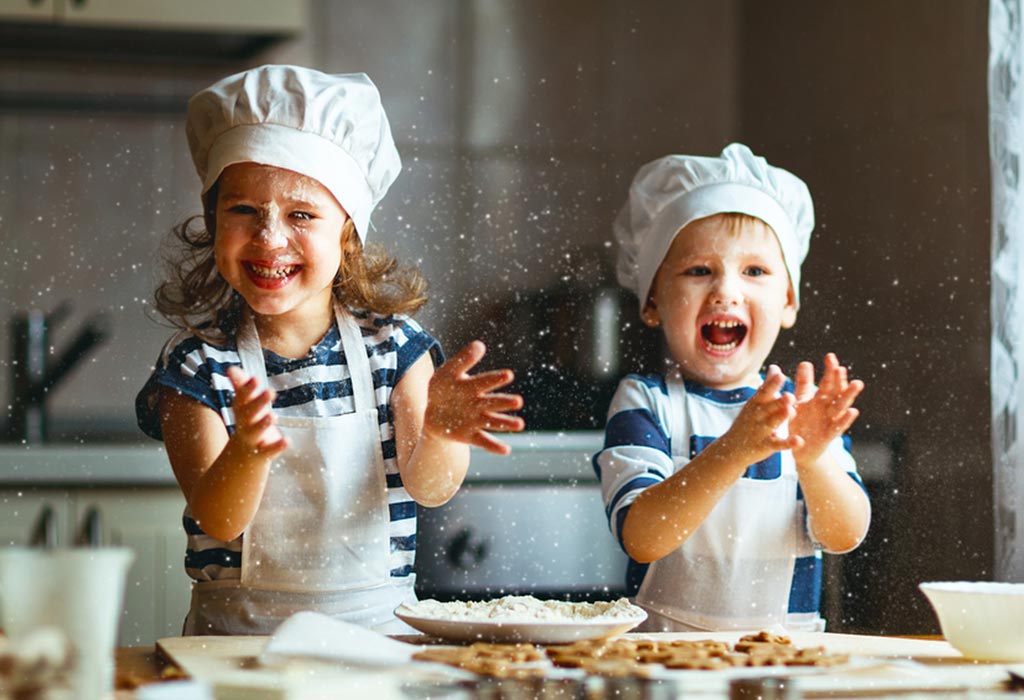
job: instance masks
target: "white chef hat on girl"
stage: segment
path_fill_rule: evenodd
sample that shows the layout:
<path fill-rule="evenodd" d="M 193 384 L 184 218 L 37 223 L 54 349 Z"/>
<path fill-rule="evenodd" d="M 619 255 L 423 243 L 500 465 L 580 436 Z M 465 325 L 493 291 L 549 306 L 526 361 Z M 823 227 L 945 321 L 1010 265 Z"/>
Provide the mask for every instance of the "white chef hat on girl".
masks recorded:
<path fill-rule="evenodd" d="M 758 218 L 770 226 L 779 242 L 796 301 L 799 305 L 800 267 L 807 253 L 814 222 L 813 204 L 807 187 L 801 179 L 781 168 L 770 166 L 764 158 L 756 156 L 744 144 L 734 143 L 726 147 L 719 157 L 668 155 L 642 166 L 632 181 L 627 202 L 614 222 L 613 228 L 619 247 L 617 274 L 620 284 L 638 294 L 641 313 L 647 302 L 656 273 L 678 232 L 693 221 L 720 213 L 742 213 Z"/>
<path fill-rule="evenodd" d="M 400 173 L 401 163 L 377 89 L 365 74 L 327 74 L 308 68 L 284 65 L 266 65 L 229 76 L 192 96 L 188 104 L 186 135 L 204 196 L 229 164 L 253 162 L 287 169 L 315 179 L 330 191 L 353 220 L 358 235 L 365 243 L 370 213 Z"/>

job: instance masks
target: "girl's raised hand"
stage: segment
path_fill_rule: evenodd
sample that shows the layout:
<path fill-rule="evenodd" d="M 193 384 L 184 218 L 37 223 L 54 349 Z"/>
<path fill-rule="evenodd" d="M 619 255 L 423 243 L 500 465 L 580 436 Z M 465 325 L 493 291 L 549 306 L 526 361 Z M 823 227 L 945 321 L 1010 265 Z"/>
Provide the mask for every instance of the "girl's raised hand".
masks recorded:
<path fill-rule="evenodd" d="M 811 362 L 803 362 L 798 365 L 795 383 L 796 415 L 790 422 L 790 432 L 803 438 L 803 446 L 792 451 L 798 465 L 812 463 L 818 459 L 831 441 L 845 433 L 859 416 L 859 411 L 852 405 L 865 386 L 860 380 L 849 381 L 847 368 L 841 365 L 833 352 L 825 356 L 823 373 L 819 386 L 814 386 L 814 369 Z"/>
<path fill-rule="evenodd" d="M 470 376 L 469 372 L 484 356 L 487 350 L 481 341 L 474 340 L 459 351 L 434 372 L 429 384 L 427 406 L 424 418 L 424 432 L 429 435 L 471 444 L 498 454 L 508 454 L 511 447 L 492 436 L 490 432 L 520 432 L 524 427 L 523 418 L 506 414 L 523 407 L 523 398 L 516 394 L 493 392 L 510 384 L 515 376 L 509 369 L 493 370 Z"/>
<path fill-rule="evenodd" d="M 226 369 L 235 391 L 234 401 L 232 406 L 235 418 L 235 429 L 231 438 L 247 451 L 269 458 L 274 457 L 288 447 L 288 442 L 276 426 L 271 408 L 276 393 L 268 388 L 261 388 L 255 379 L 239 368 L 233 366 Z"/>

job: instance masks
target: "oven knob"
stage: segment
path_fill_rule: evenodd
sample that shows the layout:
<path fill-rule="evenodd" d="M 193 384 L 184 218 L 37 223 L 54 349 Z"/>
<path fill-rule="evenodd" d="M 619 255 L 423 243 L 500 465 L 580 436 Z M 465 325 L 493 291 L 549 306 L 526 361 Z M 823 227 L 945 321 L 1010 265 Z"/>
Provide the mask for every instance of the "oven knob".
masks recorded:
<path fill-rule="evenodd" d="M 456 568 L 468 569 L 481 563 L 487 555 L 488 546 L 485 540 L 474 541 L 472 531 L 468 528 L 464 528 L 450 540 L 446 553 L 448 561 Z"/>

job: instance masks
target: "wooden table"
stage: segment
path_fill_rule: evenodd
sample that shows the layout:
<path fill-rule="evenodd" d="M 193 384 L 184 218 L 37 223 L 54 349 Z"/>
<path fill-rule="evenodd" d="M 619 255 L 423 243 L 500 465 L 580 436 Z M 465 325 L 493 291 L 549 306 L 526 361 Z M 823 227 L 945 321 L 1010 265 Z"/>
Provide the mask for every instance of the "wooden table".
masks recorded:
<path fill-rule="evenodd" d="M 876 650 L 883 655 L 895 653 L 902 656 L 902 650 L 924 649 L 927 653 L 920 657 L 915 654 L 916 660 L 927 664 L 929 669 L 936 673 L 942 673 L 944 669 L 959 669 L 973 665 L 965 661 L 943 641 L 941 637 L 930 635 L 897 638 L 891 637 L 887 638 L 853 635 L 823 635 L 830 641 L 827 646 L 839 648 L 846 646 L 849 651 L 856 653 L 867 648 Z M 118 649 L 116 653 L 118 691 L 115 695 L 115 700 L 133 700 L 137 697 L 134 689 L 141 685 L 181 677 L 181 672 L 173 665 L 164 660 L 154 647 L 128 647 Z M 836 692 L 829 697 L 871 697 L 875 698 L 906 697 L 907 689 L 894 689 L 889 693 L 881 689 L 865 694 L 856 691 L 848 693 L 837 687 Z M 933 697 L 945 699 L 956 696 L 956 686 L 917 690 L 914 697 L 927 698 Z M 989 685 L 985 697 L 1006 697 Z M 816 697 L 821 696 L 821 692 L 811 693 Z M 977 666 L 983 671 L 985 664 Z"/>
<path fill-rule="evenodd" d="M 115 684 L 118 689 L 115 696 L 118 700 L 134 698 L 134 688 L 144 684 L 166 680 L 165 674 L 171 674 L 170 677 L 180 677 L 168 668 L 168 664 L 156 654 L 154 646 L 148 647 L 126 647 L 118 648 L 115 653 L 116 669 L 116 675 Z"/>

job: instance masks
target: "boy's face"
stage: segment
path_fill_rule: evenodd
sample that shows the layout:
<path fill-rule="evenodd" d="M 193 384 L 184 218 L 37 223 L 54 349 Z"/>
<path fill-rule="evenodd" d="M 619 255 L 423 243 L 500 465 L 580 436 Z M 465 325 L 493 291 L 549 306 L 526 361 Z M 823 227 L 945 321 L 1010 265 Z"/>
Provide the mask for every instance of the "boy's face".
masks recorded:
<path fill-rule="evenodd" d="M 656 275 L 643 317 L 649 326 L 661 325 L 672 357 L 679 365 L 684 376 L 713 389 L 731 389 L 754 383 L 782 328 L 790 328 L 795 322 L 797 309 L 779 244 L 771 228 L 760 220 L 749 216 L 715 215 L 689 223 L 676 237 Z"/>

